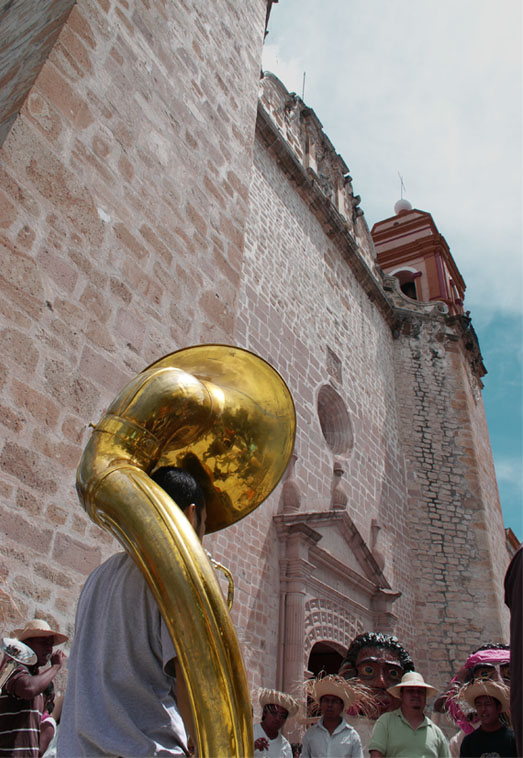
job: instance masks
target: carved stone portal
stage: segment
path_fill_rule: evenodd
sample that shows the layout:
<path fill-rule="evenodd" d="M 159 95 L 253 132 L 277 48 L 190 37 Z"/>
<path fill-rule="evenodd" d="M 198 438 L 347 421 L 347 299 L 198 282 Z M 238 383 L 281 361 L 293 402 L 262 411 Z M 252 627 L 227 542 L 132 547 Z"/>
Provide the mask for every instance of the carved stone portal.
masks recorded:
<path fill-rule="evenodd" d="M 281 548 L 280 571 L 280 619 L 278 673 L 278 686 L 285 691 L 291 691 L 305 678 L 310 652 L 317 642 L 331 643 L 333 647 L 347 649 L 354 636 L 363 631 L 394 632 L 395 619 L 391 604 L 402 594 L 392 589 L 381 568 L 346 510 L 315 512 L 284 513 L 274 517 Z"/>

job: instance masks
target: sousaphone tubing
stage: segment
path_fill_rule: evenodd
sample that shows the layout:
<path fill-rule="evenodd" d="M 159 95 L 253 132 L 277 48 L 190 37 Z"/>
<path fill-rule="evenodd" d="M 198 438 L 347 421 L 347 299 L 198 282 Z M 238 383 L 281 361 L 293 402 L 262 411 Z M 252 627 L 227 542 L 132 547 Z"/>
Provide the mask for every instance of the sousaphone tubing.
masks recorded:
<path fill-rule="evenodd" d="M 187 684 L 195 722 L 200 756 L 247 756 L 253 753 L 252 718 L 249 692 L 238 642 L 212 567 L 202 546 L 184 514 L 149 476 L 158 466 L 178 465 L 193 473 L 205 491 L 207 511 L 206 533 L 226 528 L 253 512 L 272 492 L 286 469 L 294 445 L 295 413 L 292 398 L 284 381 L 270 364 L 247 350 L 227 345 L 199 345 L 172 353 L 148 366 L 122 389 L 94 429 L 77 471 L 77 488 L 81 502 L 92 520 L 110 531 L 134 558 L 155 596 L 170 631 Z"/>

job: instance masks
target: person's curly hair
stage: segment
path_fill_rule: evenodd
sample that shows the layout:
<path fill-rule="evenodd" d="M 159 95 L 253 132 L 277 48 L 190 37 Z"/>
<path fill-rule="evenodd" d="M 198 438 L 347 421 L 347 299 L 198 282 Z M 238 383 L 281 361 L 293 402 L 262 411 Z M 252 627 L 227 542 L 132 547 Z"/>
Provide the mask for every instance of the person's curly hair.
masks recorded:
<path fill-rule="evenodd" d="M 355 671 L 356 667 L 356 662 L 359 652 L 365 648 L 384 648 L 389 650 L 398 656 L 399 661 L 404 673 L 416 670 L 414 664 L 409 654 L 394 635 L 378 632 L 367 632 L 357 636 L 352 642 L 342 663 L 341 668 L 345 667 L 350 665 Z"/>

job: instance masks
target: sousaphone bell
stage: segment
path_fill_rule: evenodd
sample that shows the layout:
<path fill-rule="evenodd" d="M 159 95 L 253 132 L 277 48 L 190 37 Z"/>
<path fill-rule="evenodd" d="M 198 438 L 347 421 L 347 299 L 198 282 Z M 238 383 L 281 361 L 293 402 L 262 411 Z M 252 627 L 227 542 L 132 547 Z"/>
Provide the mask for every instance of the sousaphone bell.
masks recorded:
<path fill-rule="evenodd" d="M 269 496 L 285 471 L 294 446 L 295 410 L 287 385 L 271 365 L 249 351 L 226 345 L 199 345 L 172 353 L 150 365 L 123 388 L 95 428 L 85 449 L 77 473 L 77 488 L 82 504 L 94 522 L 109 530 L 131 554 L 151 587 L 171 634 L 186 681 L 193 712 L 200 756 L 248 756 L 253 754 L 252 718 L 249 692 L 239 645 L 211 563 L 189 522 L 171 499 L 149 476 L 158 466 L 173 465 L 187 469 L 196 477 L 205 492 L 207 511 L 206 533 L 223 529 L 250 514 Z"/>
<path fill-rule="evenodd" d="M 37 660 L 37 656 L 29 646 L 17 639 L 4 637 L 0 644 L 0 649 L 3 654 L 3 657 L 0 663 L 0 694 L 4 686 L 19 665 L 30 666 L 35 664 Z"/>

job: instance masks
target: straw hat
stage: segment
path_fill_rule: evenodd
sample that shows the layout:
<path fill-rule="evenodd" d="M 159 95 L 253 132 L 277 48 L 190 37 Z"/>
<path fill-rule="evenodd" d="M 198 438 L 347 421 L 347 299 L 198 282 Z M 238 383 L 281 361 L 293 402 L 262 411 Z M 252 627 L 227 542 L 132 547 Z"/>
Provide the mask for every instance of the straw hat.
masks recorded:
<path fill-rule="evenodd" d="M 344 704 L 344 711 L 348 709 L 356 700 L 356 696 L 354 690 L 348 685 L 347 680 L 337 675 L 328 675 L 311 680 L 306 683 L 306 693 L 319 705 L 321 697 L 328 695 L 335 696 L 341 699 Z"/>
<path fill-rule="evenodd" d="M 266 705 L 276 705 L 285 709 L 290 717 L 294 716 L 298 710 L 298 704 L 293 697 L 285 693 L 276 690 L 265 688 L 261 688 L 258 693 L 259 702 L 262 708 Z"/>
<path fill-rule="evenodd" d="M 413 671 L 414 672 L 408 672 L 404 674 L 399 684 L 398 684 L 385 690 L 394 697 L 399 698 L 400 694 L 401 688 L 406 687 L 412 687 L 423 688 L 427 690 L 427 697 L 431 697 L 437 694 L 438 690 L 425 682 L 421 674 Z"/>
<path fill-rule="evenodd" d="M 52 629 L 46 621 L 42 619 L 34 619 L 34 620 L 27 622 L 23 629 L 16 629 L 12 631 L 12 636 L 17 638 L 19 641 L 23 641 L 27 639 L 41 637 L 53 637 L 53 646 L 58 645 L 69 640 L 68 636 L 62 634 L 57 631 Z"/>
<path fill-rule="evenodd" d="M 477 697 L 483 696 L 487 696 L 497 699 L 501 704 L 502 712 L 509 713 L 510 709 L 510 692 L 509 688 L 502 684 L 488 679 L 474 681 L 462 688 L 459 694 L 460 698 L 462 698 L 471 706 L 475 709 L 475 701 Z"/>

